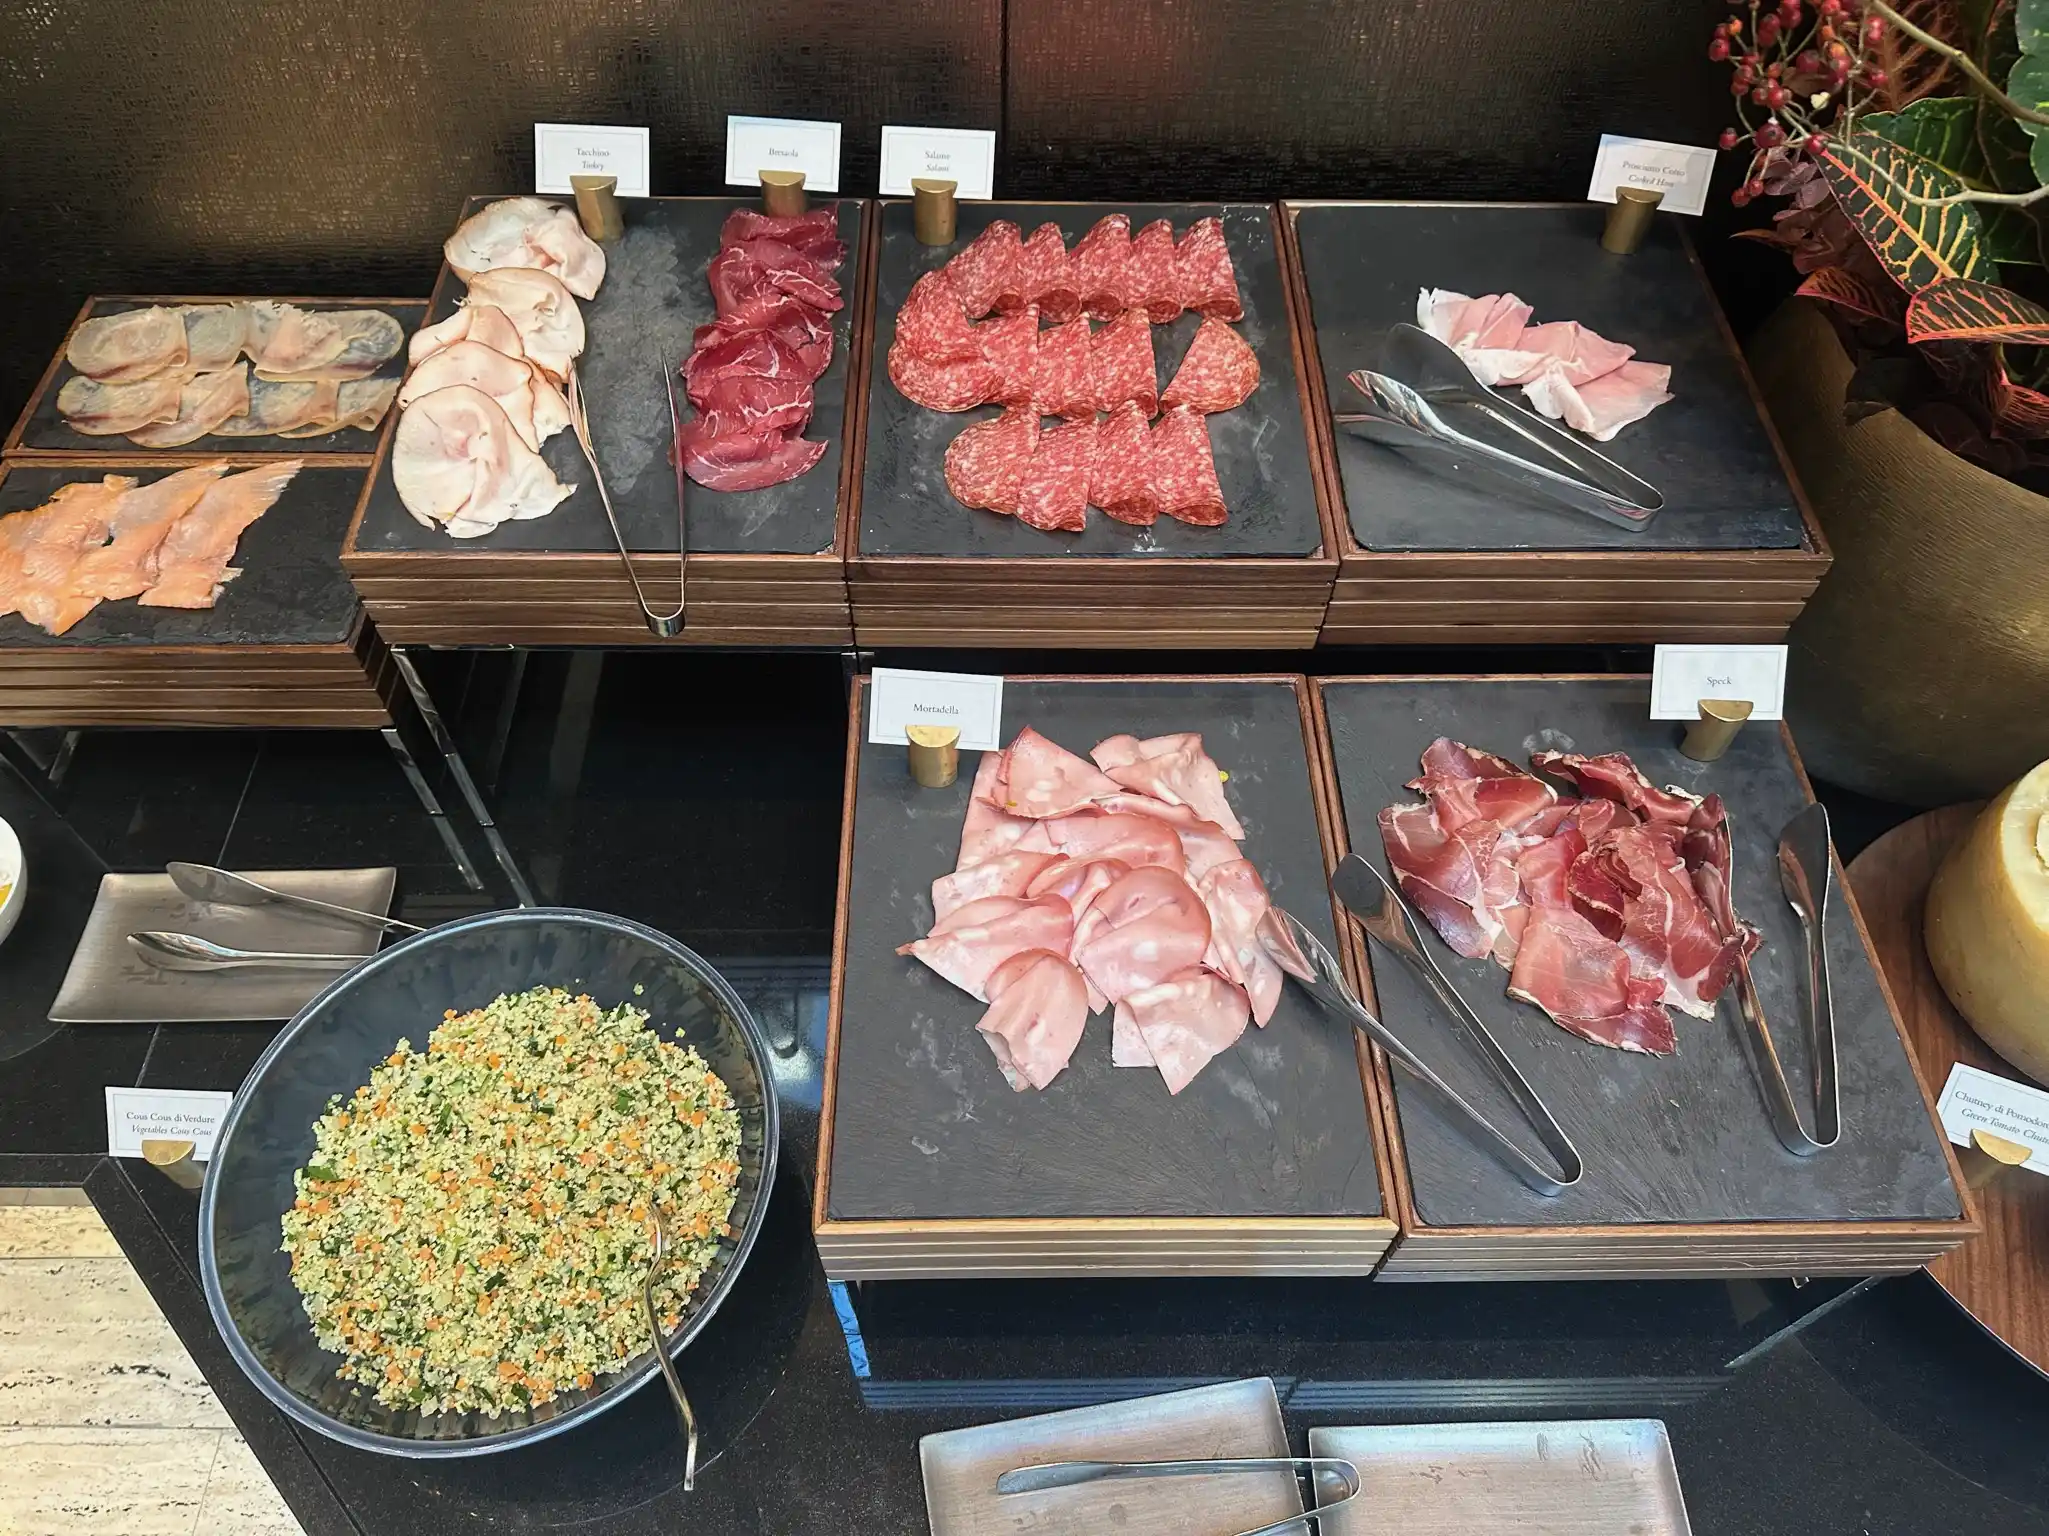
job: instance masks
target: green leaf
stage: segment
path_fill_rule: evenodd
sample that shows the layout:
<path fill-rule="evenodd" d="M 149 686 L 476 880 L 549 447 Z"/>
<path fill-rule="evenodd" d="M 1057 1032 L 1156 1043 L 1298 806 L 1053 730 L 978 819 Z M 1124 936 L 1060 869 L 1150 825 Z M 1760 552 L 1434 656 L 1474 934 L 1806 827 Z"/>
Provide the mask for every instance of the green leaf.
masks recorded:
<path fill-rule="evenodd" d="M 1917 292 L 1909 303 L 1906 318 L 1907 339 L 1914 342 L 1939 341 L 2049 343 L 2049 309 L 1995 285 L 1964 279 L 1949 279 Z"/>
<path fill-rule="evenodd" d="M 1968 184 L 1983 184 L 1985 177 L 1984 155 L 1976 136 L 1977 101 L 1969 97 L 1923 97 L 1897 112 L 1868 114 L 1859 118 L 1858 127 L 1898 144 L 1938 164 Z"/>
<path fill-rule="evenodd" d="M 1875 134 L 1860 132 L 1830 143 L 1821 155 L 1821 168 L 1841 207 L 1894 278 L 1912 293 L 1954 277 L 1984 279 L 1997 275 L 1984 247 L 1982 221 L 1969 203 L 1933 205 L 1905 201 L 1902 192 L 1924 197 L 1944 197 L 1966 190 L 1957 177 L 1911 150 Z"/>
<path fill-rule="evenodd" d="M 2014 36 L 2020 55 L 2007 76 L 2007 92 L 2012 98 L 2039 111 L 2049 111 L 2049 0 L 2017 0 L 2014 13 Z M 2030 162 L 2038 183 L 2049 183 L 2049 125 L 2023 122 L 2018 125 L 2032 140 Z"/>

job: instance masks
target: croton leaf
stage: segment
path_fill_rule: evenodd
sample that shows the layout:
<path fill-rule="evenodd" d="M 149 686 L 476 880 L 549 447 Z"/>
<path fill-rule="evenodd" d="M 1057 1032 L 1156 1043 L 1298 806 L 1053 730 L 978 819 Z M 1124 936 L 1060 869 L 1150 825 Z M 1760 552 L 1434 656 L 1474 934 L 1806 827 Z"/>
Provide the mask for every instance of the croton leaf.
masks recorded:
<path fill-rule="evenodd" d="M 1956 278 L 1986 279 L 1997 275 L 1984 245 L 1982 225 L 1974 206 L 1968 203 L 1927 204 L 1906 201 L 1902 192 L 1929 199 L 1950 196 L 1966 190 L 1957 177 L 1912 150 L 1874 134 L 1858 132 L 1830 143 L 1822 154 L 1822 168 L 1839 203 L 1887 270 L 1911 293 Z"/>
<path fill-rule="evenodd" d="M 1912 342 L 1944 341 L 2049 343 L 2049 310 L 1997 285 L 1966 279 L 1948 279 L 1915 293 L 1906 311 L 1907 338 Z"/>
<path fill-rule="evenodd" d="M 1797 295 L 1826 300 L 1875 319 L 1898 322 L 1901 308 L 1897 289 L 1881 290 L 1877 285 L 1843 267 L 1824 267 L 1809 275 L 1796 290 Z"/>
<path fill-rule="evenodd" d="M 2017 0 L 2014 11 L 2015 42 L 2020 54 L 2007 77 L 2007 92 L 2013 99 L 2038 111 L 2049 112 L 2049 0 Z M 2024 122 L 2020 124 L 2032 140 L 2031 161 L 2038 182 L 2049 184 L 2049 125 Z"/>
<path fill-rule="evenodd" d="M 1858 118 L 1858 127 L 1918 153 L 1970 184 L 1983 184 L 1985 169 L 1983 153 L 1976 136 L 1977 101 L 1969 97 L 1924 97 L 1896 112 L 1864 114 Z"/>
<path fill-rule="evenodd" d="M 1859 127 L 1932 160 L 1974 190 L 2029 191 L 2035 184 L 2028 157 L 2030 142 L 2013 120 L 1973 97 L 1924 97 L 1895 112 L 1866 114 L 1859 119 Z M 2043 265 L 2042 231 L 2029 209 L 1978 203 L 1986 250 L 1995 262 Z"/>

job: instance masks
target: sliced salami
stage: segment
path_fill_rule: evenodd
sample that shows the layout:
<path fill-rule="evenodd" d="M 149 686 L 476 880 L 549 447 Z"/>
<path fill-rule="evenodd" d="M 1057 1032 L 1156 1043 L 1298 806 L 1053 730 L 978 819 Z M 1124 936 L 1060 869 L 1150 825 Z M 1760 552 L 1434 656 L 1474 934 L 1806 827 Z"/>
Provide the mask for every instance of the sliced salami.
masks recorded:
<path fill-rule="evenodd" d="M 1098 427 L 1095 466 L 1088 500 L 1110 517 L 1126 523 L 1143 526 L 1152 524 L 1159 514 L 1159 501 L 1151 470 L 1147 418 L 1135 403 L 1124 404 Z"/>
<path fill-rule="evenodd" d="M 1205 317 L 1170 383 L 1160 397 L 1162 408 L 1185 404 L 1205 414 L 1233 410 L 1251 396 L 1260 379 L 1260 367 L 1255 353 L 1229 324 L 1214 317 Z"/>
<path fill-rule="evenodd" d="M 1124 312 L 1092 337 L 1090 361 L 1092 387 L 1096 408 L 1111 413 L 1126 402 L 1136 402 L 1149 419 L 1158 412 L 1158 389 L 1150 326 L 1144 309 L 1132 309 Z"/>
<path fill-rule="evenodd" d="M 1038 417 L 1027 408 L 1011 408 L 996 418 L 971 424 L 956 437 L 945 453 L 944 472 L 949 492 L 965 506 L 990 510 L 1005 515 L 1014 515 L 1039 435 Z"/>
<path fill-rule="evenodd" d="M 1064 423 L 1040 432 L 1021 491 L 1016 514 L 1019 520 L 1049 531 L 1081 531 L 1085 526 L 1090 487 L 1096 456 L 1096 423 L 1092 420 Z"/>
<path fill-rule="evenodd" d="M 1114 213 L 1101 218 L 1073 248 L 1072 259 L 1084 312 L 1099 319 L 1112 319 L 1129 307 L 1126 297 L 1131 250 L 1130 223 L 1126 214 Z"/>
<path fill-rule="evenodd" d="M 1046 329 L 1037 339 L 1032 396 L 1039 414 L 1073 419 L 1092 418 L 1096 411 L 1091 365 L 1091 339 L 1089 322 L 1082 317 Z"/>
<path fill-rule="evenodd" d="M 889 377 L 905 397 L 934 411 L 951 412 L 969 409 L 993 399 L 999 383 L 995 368 L 980 356 L 968 361 L 935 362 L 912 353 L 900 342 L 891 346 L 886 364 Z"/>
<path fill-rule="evenodd" d="M 1144 226 L 1133 239 L 1127 271 L 1127 300 L 1130 305 L 1144 309 L 1153 324 L 1165 324 L 1176 318 L 1185 307 L 1181 296 L 1175 245 L 1171 224 L 1162 218 Z"/>
<path fill-rule="evenodd" d="M 1035 385 L 1035 359 L 1039 329 L 1039 313 L 1036 307 L 1028 306 L 1015 314 L 986 322 L 977 328 L 981 338 L 984 358 L 996 372 L 997 383 L 991 399 L 1006 405 L 1030 403 Z"/>
<path fill-rule="evenodd" d="M 925 274 L 918 279 L 897 318 L 896 334 L 891 352 L 902 346 L 908 354 L 930 363 L 978 362 L 982 356 L 982 339 L 968 320 L 957 292 L 945 268 Z"/>
<path fill-rule="evenodd" d="M 1185 406 L 1167 411 L 1151 429 L 1148 445 L 1155 491 L 1159 498 L 1159 512 L 1195 526 L 1216 526 L 1226 521 L 1227 513 L 1214 464 L 1212 449 L 1203 414 Z"/>
<path fill-rule="evenodd" d="M 1183 306 L 1226 321 L 1239 321 L 1244 314 L 1235 271 L 1221 221 L 1215 217 L 1205 217 L 1189 227 L 1176 248 L 1177 292 Z"/>
<path fill-rule="evenodd" d="M 991 223 L 974 241 L 953 256 L 942 270 L 948 273 L 970 319 L 978 319 L 1001 307 L 1016 308 L 1023 302 L 1018 277 L 1023 245 L 1016 224 L 1000 219 Z"/>
<path fill-rule="evenodd" d="M 1074 318 L 1081 310 L 1079 281 L 1058 225 L 1048 221 L 1037 228 L 1023 246 L 1020 263 L 1020 284 L 1026 304 L 1035 304 L 1050 324 L 1061 324 Z"/>

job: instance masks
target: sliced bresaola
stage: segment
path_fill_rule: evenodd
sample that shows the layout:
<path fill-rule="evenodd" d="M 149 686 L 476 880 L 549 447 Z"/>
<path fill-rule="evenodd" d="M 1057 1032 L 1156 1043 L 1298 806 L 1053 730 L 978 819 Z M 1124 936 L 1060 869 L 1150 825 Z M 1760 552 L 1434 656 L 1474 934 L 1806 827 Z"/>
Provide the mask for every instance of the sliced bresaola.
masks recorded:
<path fill-rule="evenodd" d="M 992 1004 L 976 1027 L 988 1041 L 1007 1082 L 1017 1091 L 1046 1088 L 1067 1066 L 1086 1026 L 1089 1011 L 1087 989 L 1080 972 L 1059 953 L 1032 949 L 1012 956 L 990 974 L 986 986 Z"/>
<path fill-rule="evenodd" d="M 1024 243 L 1020 254 L 1018 280 L 1024 303 L 1036 305 L 1050 323 L 1063 324 L 1081 313 L 1080 284 L 1059 225 L 1049 221 L 1038 227 Z"/>
<path fill-rule="evenodd" d="M 1123 404 L 1136 402 L 1147 419 L 1157 414 L 1159 407 L 1157 377 L 1150 324 L 1143 309 L 1128 309 L 1094 335 L 1090 343 L 1090 374 L 1095 407 L 1103 412 L 1115 412 Z"/>
<path fill-rule="evenodd" d="M 1014 516 L 1039 435 L 1037 414 L 1027 408 L 1012 408 L 999 417 L 970 424 L 949 444 L 944 461 L 944 474 L 949 491 L 962 505 Z"/>
<path fill-rule="evenodd" d="M 1206 414 L 1232 410 L 1249 399 L 1260 381 L 1260 367 L 1255 353 L 1229 324 L 1213 317 L 1205 317 L 1166 390 L 1159 396 L 1162 407 L 1186 405 Z"/>
<path fill-rule="evenodd" d="M 1176 249 L 1176 273 L 1179 301 L 1186 307 L 1230 323 L 1243 319 L 1243 308 L 1235 272 L 1221 220 L 1213 216 L 1198 220 L 1184 233 Z"/>
<path fill-rule="evenodd" d="M 1151 429 L 1149 445 L 1155 487 L 1163 514 L 1197 526 L 1221 526 L 1228 514 L 1216 472 L 1210 441 L 1203 414 L 1184 406 L 1168 410 Z"/>
<path fill-rule="evenodd" d="M 735 250 L 743 252 L 760 267 L 768 285 L 818 310 L 832 313 L 844 307 L 839 285 L 817 262 L 780 240 L 762 236 L 722 252 L 720 260 Z"/>
<path fill-rule="evenodd" d="M 919 277 L 898 315 L 892 353 L 901 348 L 912 356 L 929 363 L 981 362 L 983 341 L 974 326 L 969 323 L 962 301 L 946 268 Z"/>
<path fill-rule="evenodd" d="M 992 400 L 1007 405 L 1026 405 L 1032 400 L 1035 383 L 1035 361 L 1039 331 L 1039 310 L 1034 306 L 1028 305 L 1015 313 L 985 322 L 978 327 L 984 358 L 996 372 L 998 381 Z"/>
<path fill-rule="evenodd" d="M 1140 405 L 1127 401 L 1098 426 L 1095 468 L 1089 490 L 1089 502 L 1117 521 L 1139 526 L 1151 525 L 1158 517 L 1159 504 L 1152 478 L 1149 448 L 1149 425 Z"/>
<path fill-rule="evenodd" d="M 1192 966 L 1119 1001 L 1173 1096 L 1179 1094 L 1214 1058 L 1242 1037 L 1249 1012 L 1246 995 L 1241 989 L 1207 970 Z"/>
<path fill-rule="evenodd" d="M 705 380 L 700 387 L 698 401 L 700 413 L 710 424 L 707 429 L 715 436 L 732 430 L 745 433 L 800 432 L 809 424 L 814 408 L 814 385 L 803 378 L 775 378 L 739 375 L 728 375 Z"/>
<path fill-rule="evenodd" d="M 843 261 L 847 250 L 837 235 L 837 208 L 828 204 L 795 216 L 768 215 L 755 209 L 739 208 L 730 212 L 721 227 L 719 244 L 724 248 L 763 238 L 777 239 L 803 254 L 827 272 L 837 269 Z"/>
<path fill-rule="evenodd" d="M 1091 335 L 1088 320 L 1078 318 L 1047 328 L 1037 337 L 1032 398 L 1037 415 L 1057 416 L 1069 419 L 1092 419 L 1096 411 L 1095 394 L 1091 369 Z"/>
<path fill-rule="evenodd" d="M 969 361 L 938 363 L 916 355 L 900 341 L 890 348 L 886 366 L 891 381 L 906 398 L 935 411 L 952 412 L 963 411 L 988 402 L 997 390 L 999 381 L 996 369 L 980 356 Z"/>
<path fill-rule="evenodd" d="M 968 319 L 978 319 L 997 309 L 1021 307 L 1022 303 L 1020 264 L 1024 247 L 1016 224 L 999 218 L 947 262 L 944 268 L 960 298 Z"/>
<path fill-rule="evenodd" d="M 1120 212 L 1104 216 L 1076 243 L 1071 256 L 1084 312 L 1098 319 L 1112 319 L 1130 307 L 1128 271 L 1132 246 L 1129 218 Z"/>
<path fill-rule="evenodd" d="M 702 348 L 755 331 L 766 331 L 778 337 L 796 353 L 805 371 L 814 379 L 824 374 L 833 356 L 834 332 L 829 317 L 776 290 L 769 290 L 757 297 L 746 300 L 731 314 L 710 325 L 698 327 L 693 335 L 693 348 Z"/>
<path fill-rule="evenodd" d="M 898 947 L 897 954 L 915 957 L 940 976 L 983 1002 L 990 1001 L 984 988 L 993 972 L 1015 954 L 1042 949 L 1065 955 L 1072 935 L 1073 921 L 1068 903 L 1054 896 L 1032 901 L 1009 897 L 990 897 L 961 906 L 924 938 Z"/>
<path fill-rule="evenodd" d="M 1172 224 L 1161 218 L 1145 225 L 1133 238 L 1127 269 L 1127 300 L 1131 306 L 1144 309 L 1153 324 L 1166 324 L 1175 319 L 1185 307 L 1181 296 Z"/>
<path fill-rule="evenodd" d="M 1086 526 L 1086 511 L 1096 457 L 1096 423 L 1092 420 L 1061 423 L 1040 433 L 1020 494 L 1016 515 L 1020 521 L 1048 531 L 1080 531 Z"/>
<path fill-rule="evenodd" d="M 708 489 L 726 491 L 756 490 L 791 480 L 813 468 L 823 456 L 828 444 L 776 432 L 758 433 L 711 430 L 717 424 L 701 418 L 681 425 L 677 434 L 677 449 L 685 472 L 696 483 Z"/>
<path fill-rule="evenodd" d="M 792 347 L 770 332 L 747 332 L 695 350 L 682 367 L 688 396 L 703 409 L 702 400 L 713 381 L 736 377 L 754 377 L 811 383 L 814 377 Z"/>

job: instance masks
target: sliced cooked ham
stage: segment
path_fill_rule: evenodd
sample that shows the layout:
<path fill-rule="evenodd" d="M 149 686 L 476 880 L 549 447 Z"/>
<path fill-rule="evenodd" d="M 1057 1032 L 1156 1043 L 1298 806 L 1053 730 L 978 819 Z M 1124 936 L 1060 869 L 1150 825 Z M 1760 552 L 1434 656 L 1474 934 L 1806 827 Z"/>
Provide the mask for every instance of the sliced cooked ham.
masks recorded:
<path fill-rule="evenodd" d="M 1244 992 L 1213 973 L 1192 967 L 1125 997 L 1123 1005 L 1172 1095 L 1178 1095 L 1210 1061 L 1242 1037 L 1250 1009 Z"/>
<path fill-rule="evenodd" d="M 992 1047 L 1001 1071 L 1014 1090 L 1045 1089 L 1069 1063 L 1086 1025 L 1089 1010 L 1087 991 L 1080 972 L 1059 954 L 1042 948 L 1013 955 L 990 974 L 986 985 L 992 1004 L 977 1026 Z"/>
<path fill-rule="evenodd" d="M 1606 339 L 1574 321 L 1530 325 L 1531 308 L 1511 294 L 1470 297 L 1442 290 L 1423 289 L 1418 296 L 1417 325 L 1453 348 L 1484 386 L 1521 386 L 1531 408 L 1599 441 L 1610 441 L 1619 431 L 1670 400 L 1670 366 L 1635 360 L 1633 347 Z"/>
<path fill-rule="evenodd" d="M 1006 960 L 1024 951 L 1042 949 L 1065 955 L 1073 930 L 1072 911 L 1063 899 L 1051 896 L 1033 900 L 1002 896 L 973 901 L 957 909 L 927 937 L 899 947 L 896 953 L 915 957 L 940 976 L 983 1002 L 989 1001 L 985 988 L 990 975 Z"/>

